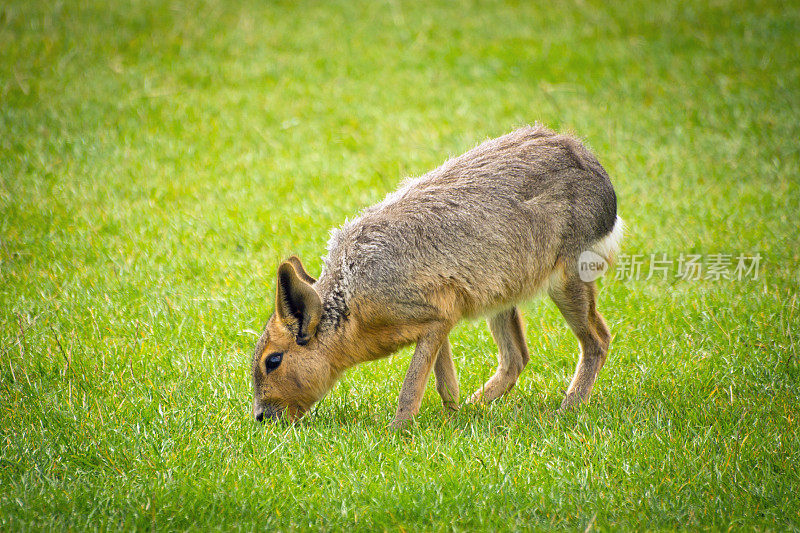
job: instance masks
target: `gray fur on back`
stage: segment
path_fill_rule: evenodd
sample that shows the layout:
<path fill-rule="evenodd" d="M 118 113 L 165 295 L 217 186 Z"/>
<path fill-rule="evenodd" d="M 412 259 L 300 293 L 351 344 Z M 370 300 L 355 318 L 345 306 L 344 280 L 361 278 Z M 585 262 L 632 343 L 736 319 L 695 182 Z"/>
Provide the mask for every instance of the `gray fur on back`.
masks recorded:
<path fill-rule="evenodd" d="M 380 302 L 388 308 L 387 316 L 417 316 L 430 305 L 431 295 L 442 290 L 457 294 L 462 316 L 475 316 L 528 299 L 544 286 L 558 263 L 572 265 L 582 250 L 611 232 L 616 220 L 616 197 L 608 175 L 593 154 L 577 140 L 540 126 L 528 126 L 484 143 L 419 178 L 408 179 L 381 202 L 364 210 L 359 217 L 332 231 L 322 275 L 315 286 L 323 299 L 323 326 L 335 326 L 347 312 L 348 306 L 363 299 Z"/>

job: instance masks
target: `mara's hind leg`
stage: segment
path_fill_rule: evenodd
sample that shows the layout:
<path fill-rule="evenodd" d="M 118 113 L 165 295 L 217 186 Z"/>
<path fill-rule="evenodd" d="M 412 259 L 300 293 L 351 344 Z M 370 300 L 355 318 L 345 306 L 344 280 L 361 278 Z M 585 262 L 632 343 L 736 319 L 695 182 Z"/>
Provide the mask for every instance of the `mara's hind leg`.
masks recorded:
<path fill-rule="evenodd" d="M 596 308 L 597 290 L 594 282 L 584 282 L 574 275 L 550 287 L 548 292 L 579 341 L 581 349 L 580 357 L 573 377 L 561 406 L 562 410 L 588 400 L 599 371 L 605 363 L 610 343 L 610 334 L 604 320 Z"/>
<path fill-rule="evenodd" d="M 443 406 L 447 409 L 454 410 L 458 410 L 459 389 L 459 385 L 451 351 L 450 341 L 446 339 L 440 349 L 435 363 L 434 370 L 436 385 L 436 389 L 442 400 Z"/>
<path fill-rule="evenodd" d="M 521 313 L 514 307 L 497 314 L 487 320 L 492 335 L 498 347 L 498 357 L 499 363 L 496 373 L 479 389 L 468 399 L 471 404 L 480 401 L 490 402 L 498 398 L 513 387 L 523 369 L 529 360 L 529 352 L 525 339 Z"/>

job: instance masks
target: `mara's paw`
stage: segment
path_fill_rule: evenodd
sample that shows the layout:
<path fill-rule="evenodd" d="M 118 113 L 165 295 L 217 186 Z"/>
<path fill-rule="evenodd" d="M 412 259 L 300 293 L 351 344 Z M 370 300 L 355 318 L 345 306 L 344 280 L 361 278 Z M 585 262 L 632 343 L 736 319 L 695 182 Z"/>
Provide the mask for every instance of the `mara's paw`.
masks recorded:
<path fill-rule="evenodd" d="M 443 401 L 442 404 L 445 411 L 450 412 L 457 412 L 460 408 L 460 404 L 456 401 Z"/>
<path fill-rule="evenodd" d="M 398 433 L 410 430 L 413 425 L 413 418 L 408 418 L 400 419 L 396 418 L 389 424 L 389 430 L 393 432 Z"/>
<path fill-rule="evenodd" d="M 486 398 L 484 393 L 486 389 L 480 388 L 473 393 L 465 402 L 467 404 L 477 404 L 486 402 Z"/>
<path fill-rule="evenodd" d="M 576 393 L 568 393 L 565 397 L 557 411 L 559 413 L 578 408 L 581 404 L 588 403 L 589 399 L 588 396 L 582 396 Z"/>

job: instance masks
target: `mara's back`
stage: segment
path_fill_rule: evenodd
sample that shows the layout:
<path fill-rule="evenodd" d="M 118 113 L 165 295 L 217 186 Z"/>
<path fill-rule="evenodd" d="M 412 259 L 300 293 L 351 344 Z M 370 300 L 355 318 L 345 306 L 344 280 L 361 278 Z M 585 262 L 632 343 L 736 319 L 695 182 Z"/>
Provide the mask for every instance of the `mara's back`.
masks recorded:
<path fill-rule="evenodd" d="M 447 299 L 459 302 L 459 315 L 475 315 L 529 298 L 541 288 L 556 268 L 572 265 L 582 251 L 612 232 L 616 219 L 616 197 L 608 176 L 596 158 L 577 140 L 539 126 L 526 127 L 484 143 L 419 178 L 408 180 L 396 191 L 332 233 L 321 283 L 338 284 L 348 297 L 407 304 L 436 301 L 433 296 L 447 293 Z"/>

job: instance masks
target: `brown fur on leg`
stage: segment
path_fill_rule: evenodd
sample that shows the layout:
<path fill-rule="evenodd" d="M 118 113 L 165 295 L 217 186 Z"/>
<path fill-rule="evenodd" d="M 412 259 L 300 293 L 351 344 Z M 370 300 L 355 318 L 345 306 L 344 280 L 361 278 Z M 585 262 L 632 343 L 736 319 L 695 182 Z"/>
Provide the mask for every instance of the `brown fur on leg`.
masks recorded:
<path fill-rule="evenodd" d="M 529 360 L 529 353 L 524 334 L 524 327 L 521 314 L 516 306 L 495 315 L 487 320 L 491 332 L 498 347 L 498 356 L 499 364 L 496 373 L 479 389 L 469 398 L 468 402 L 473 403 L 480 401 L 489 402 L 495 400 L 514 387 L 519 376 Z"/>
<path fill-rule="evenodd" d="M 438 353 L 434 368 L 434 372 L 436 380 L 436 388 L 442 400 L 443 406 L 447 409 L 455 411 L 458 410 L 459 390 L 459 384 L 452 356 L 449 340 L 446 339 L 443 344 Z"/>
<path fill-rule="evenodd" d="M 396 414 L 391 426 L 393 430 L 405 427 L 410 420 L 418 413 L 427 382 L 441 347 L 446 340 L 450 328 L 440 324 L 431 327 L 427 333 L 421 337 L 418 341 L 408 369 L 400 392 Z"/>
<path fill-rule="evenodd" d="M 610 337 L 603 318 L 596 310 L 596 288 L 594 282 L 583 282 L 575 275 L 570 275 L 561 282 L 550 287 L 549 294 L 566 320 L 569 326 L 578 339 L 581 347 L 581 351 L 575 372 L 560 408 L 565 409 L 575 406 L 589 399 L 597 374 L 604 364 L 606 359 Z"/>

